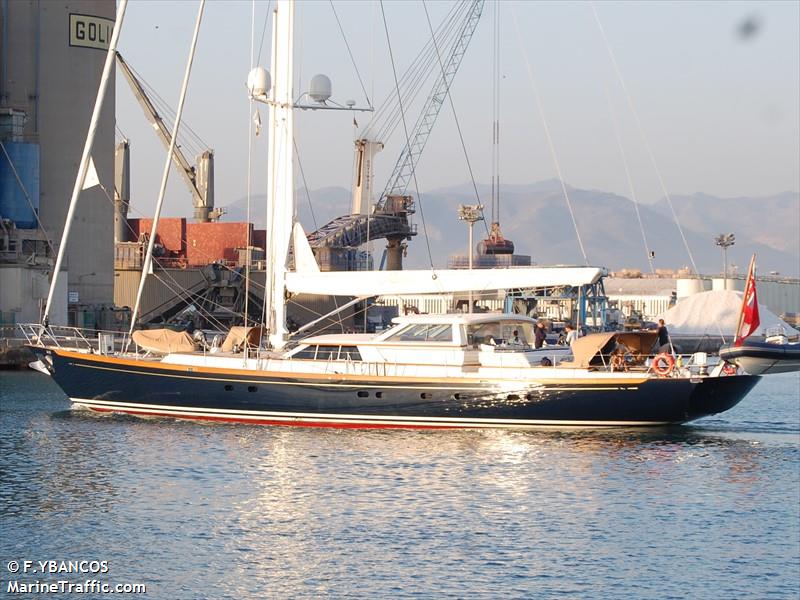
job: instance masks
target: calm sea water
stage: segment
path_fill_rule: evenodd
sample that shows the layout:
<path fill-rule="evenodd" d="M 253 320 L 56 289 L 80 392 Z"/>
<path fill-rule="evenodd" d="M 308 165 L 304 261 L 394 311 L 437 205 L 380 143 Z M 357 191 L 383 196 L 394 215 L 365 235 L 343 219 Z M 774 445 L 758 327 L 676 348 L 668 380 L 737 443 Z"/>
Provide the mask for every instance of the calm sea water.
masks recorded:
<path fill-rule="evenodd" d="M 28 582 L 96 579 L 110 583 L 146 583 L 146 598 L 441 598 L 797 598 L 800 593 L 800 377 L 796 374 L 768 377 L 734 410 L 691 426 L 641 431 L 551 432 L 466 431 L 462 432 L 352 431 L 200 424 L 170 420 L 95 415 L 70 409 L 67 400 L 46 375 L 0 372 L 0 567 L 3 597 L 10 579 Z M 108 560 L 108 574 L 10 575 L 9 560 Z"/>

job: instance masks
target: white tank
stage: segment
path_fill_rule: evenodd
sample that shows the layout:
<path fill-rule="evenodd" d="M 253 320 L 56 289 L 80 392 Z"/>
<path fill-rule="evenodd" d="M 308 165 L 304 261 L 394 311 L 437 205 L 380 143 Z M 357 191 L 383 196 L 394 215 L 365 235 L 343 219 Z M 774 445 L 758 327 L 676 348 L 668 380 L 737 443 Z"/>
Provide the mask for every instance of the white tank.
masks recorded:
<path fill-rule="evenodd" d="M 264 68 L 259 66 L 252 69 L 248 75 L 247 82 L 247 87 L 251 97 L 255 98 L 258 97 L 266 96 L 271 87 L 271 78 L 269 72 Z"/>
<path fill-rule="evenodd" d="M 311 80 L 308 95 L 316 102 L 322 104 L 326 102 L 332 95 L 332 86 L 331 81 L 325 74 L 316 74 Z"/>
<path fill-rule="evenodd" d="M 719 278 L 714 278 L 712 281 L 712 291 L 727 290 L 736 290 L 735 280 L 728 278 L 729 279 Z"/>
<path fill-rule="evenodd" d="M 698 293 L 705 291 L 704 289 L 703 280 L 696 278 L 692 278 L 690 279 L 678 279 L 676 282 L 676 295 L 678 300 L 680 300 Z"/>

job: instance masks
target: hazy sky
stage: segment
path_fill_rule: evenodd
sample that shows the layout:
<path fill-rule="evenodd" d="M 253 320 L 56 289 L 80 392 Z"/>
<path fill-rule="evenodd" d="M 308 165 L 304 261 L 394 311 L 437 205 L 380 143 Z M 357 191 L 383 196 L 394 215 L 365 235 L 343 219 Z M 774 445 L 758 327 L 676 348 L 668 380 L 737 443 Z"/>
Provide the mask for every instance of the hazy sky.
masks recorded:
<path fill-rule="evenodd" d="M 800 187 L 800 2 L 596 2 L 596 7 L 670 194 L 702 192 L 720 196 L 767 195 Z M 572 186 L 606 190 L 630 196 L 614 132 L 609 100 L 618 120 L 637 195 L 644 203 L 658 200 L 662 192 L 588 2 L 501 2 L 501 179 L 507 183 L 527 183 L 557 176 L 524 62 L 530 60 L 564 178 Z M 184 119 L 216 153 L 216 197 L 220 207 L 245 195 L 247 187 L 248 128 L 252 118 L 244 84 L 250 67 L 251 1 L 207 3 Z M 163 99 L 176 107 L 197 5 L 187 0 L 178 2 L 130 1 L 120 44 L 121 52 Z M 489 182 L 491 174 L 491 6 L 487 5 L 451 92 L 477 181 Z M 333 100 L 366 103 L 328 1 L 298 2 L 296 72 L 301 92 L 315 73 L 325 73 L 333 80 Z M 351 186 L 353 117 L 349 112 L 302 112 L 296 120 L 298 144 L 309 187 Z M 368 92 L 380 101 L 394 86 L 379 4 L 364 0 L 335 4 Z M 117 78 L 117 124 L 132 145 L 132 196 L 135 211 L 150 212 L 154 206 L 165 154 L 121 76 Z M 423 190 L 468 182 L 468 172 L 449 106 L 443 108 L 418 170 L 419 187 Z M 384 2 L 395 60 L 401 73 L 429 37 L 422 1 Z M 382 188 L 401 150 L 402 136 L 396 133 L 376 161 L 376 187 Z M 191 214 L 191 200 L 174 173 L 164 214 Z M 253 193 L 264 193 L 264 135 L 255 141 Z M 256 2 L 256 54 L 268 9 L 267 2 Z M 429 0 L 427 6 L 435 25 L 450 7 L 450 2 Z M 269 67 L 270 27 L 266 29 L 260 64 Z M 362 127 L 369 117 L 361 113 L 356 118 Z"/>

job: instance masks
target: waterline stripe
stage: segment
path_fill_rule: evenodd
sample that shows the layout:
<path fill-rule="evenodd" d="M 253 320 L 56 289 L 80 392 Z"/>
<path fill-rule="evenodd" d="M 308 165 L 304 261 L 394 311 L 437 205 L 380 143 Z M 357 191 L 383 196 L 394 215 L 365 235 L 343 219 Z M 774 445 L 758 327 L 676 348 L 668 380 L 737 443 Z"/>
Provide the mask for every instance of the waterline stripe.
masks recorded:
<path fill-rule="evenodd" d="M 210 409 L 199 407 L 183 407 L 179 408 L 163 405 L 113 402 L 89 399 L 70 398 L 77 405 L 95 409 L 147 415 L 170 416 L 181 418 L 198 418 L 234 420 L 243 422 L 264 420 L 295 424 L 325 423 L 330 424 L 358 424 L 378 426 L 463 427 L 506 427 L 510 428 L 552 426 L 574 426 L 578 427 L 664 425 L 669 423 L 665 421 L 588 421 L 566 420 L 529 420 L 507 419 L 428 417 L 319 413 L 256 411 L 247 411 L 228 409 Z"/>

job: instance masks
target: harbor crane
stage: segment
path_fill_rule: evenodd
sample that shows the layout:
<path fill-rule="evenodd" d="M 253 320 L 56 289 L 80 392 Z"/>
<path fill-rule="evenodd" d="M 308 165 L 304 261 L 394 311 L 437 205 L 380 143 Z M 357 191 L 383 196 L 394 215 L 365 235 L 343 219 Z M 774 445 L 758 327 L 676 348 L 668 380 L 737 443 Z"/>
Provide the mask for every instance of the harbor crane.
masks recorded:
<path fill-rule="evenodd" d="M 196 157 L 197 166 L 192 166 L 176 143 L 172 157 L 174 164 L 191 192 L 194 209 L 194 217 L 197 222 L 205 222 L 216 221 L 224 213 L 224 209 L 214 209 L 214 155 L 211 149 L 206 150 Z M 145 91 L 144 87 L 131 68 L 119 52 L 116 52 L 116 61 L 141 107 L 165 147 L 169 149 L 171 138 L 171 134 L 163 119 Z"/>
<path fill-rule="evenodd" d="M 351 214 L 337 218 L 309 235 L 309 241 L 317 255 L 335 253 L 343 254 L 371 240 L 383 238 L 387 240 L 386 270 L 401 270 L 405 243 L 418 233 L 408 218 L 414 213 L 414 198 L 407 194 L 409 183 L 471 40 L 484 8 L 484 0 L 473 0 L 458 4 L 466 6 L 448 55 L 440 55 L 441 48 L 434 43 L 429 46 L 428 68 L 438 71 L 433 87 L 399 157 L 383 192 L 374 206 L 370 207 L 372 191 L 374 156 L 384 147 L 381 141 L 364 136 L 355 141 L 356 169 Z M 395 118 L 399 115 L 395 107 L 387 111 Z M 374 128 L 372 122 L 367 130 Z"/>

